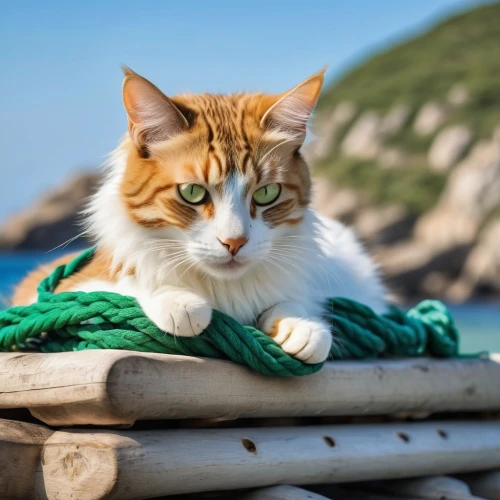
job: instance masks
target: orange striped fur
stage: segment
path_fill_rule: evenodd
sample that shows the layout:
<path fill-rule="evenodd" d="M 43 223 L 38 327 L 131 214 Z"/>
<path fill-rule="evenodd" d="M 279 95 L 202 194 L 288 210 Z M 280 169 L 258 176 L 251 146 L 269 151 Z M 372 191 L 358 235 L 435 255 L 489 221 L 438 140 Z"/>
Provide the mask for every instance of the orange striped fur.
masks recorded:
<path fill-rule="evenodd" d="M 305 122 L 317 99 L 323 80 L 323 72 L 314 75 L 290 92 L 277 95 L 257 94 L 214 95 L 210 94 L 176 96 L 170 99 L 164 95 L 152 84 L 126 67 L 123 94 L 129 125 L 129 135 L 121 142 L 120 151 L 126 156 L 125 167 L 119 183 L 119 197 L 130 219 L 143 228 L 150 230 L 161 230 L 174 227 L 185 231 L 197 222 L 211 220 L 217 215 L 217 207 L 211 196 L 201 205 L 189 205 L 179 195 L 178 186 L 185 183 L 199 184 L 220 194 L 226 189 L 229 181 L 237 175 L 245 179 L 244 195 L 249 198 L 248 214 L 253 220 L 260 218 L 270 229 L 282 225 L 296 226 L 302 219 L 301 211 L 307 207 L 310 197 L 310 174 L 299 150 L 305 135 Z M 61 284 L 57 291 L 73 289 L 92 278 L 113 281 L 120 270 L 112 256 L 101 248 L 94 262 Z M 70 255 L 33 272 L 18 287 L 13 298 L 14 304 L 30 303 L 36 293 L 36 286 L 54 267 L 70 259 Z M 251 197 L 256 190 L 270 183 L 281 183 L 281 193 L 276 202 L 268 206 L 257 206 Z M 157 103 L 149 105 L 141 106 L 144 99 Z M 295 124 L 295 115 L 304 114 Z M 303 109 L 290 109 L 298 103 Z M 286 103 L 293 97 L 295 104 Z"/>
<path fill-rule="evenodd" d="M 128 146 L 130 150 L 127 166 L 121 187 L 122 198 L 132 218 L 147 227 L 159 227 L 173 225 L 186 229 L 199 218 L 211 218 L 215 212 L 211 201 L 201 207 L 190 207 L 181 201 L 175 188 L 178 184 L 190 182 L 222 189 L 226 180 L 234 173 L 243 174 L 248 180 L 247 191 L 255 191 L 259 186 L 275 182 L 281 182 L 288 199 L 265 210 L 263 217 L 272 226 L 287 223 L 298 223 L 297 219 L 287 218 L 296 204 L 304 208 L 310 200 L 310 178 L 308 168 L 295 145 L 286 144 L 280 147 L 278 143 L 266 137 L 266 130 L 259 125 L 271 97 L 259 94 L 216 95 L 204 94 L 175 97 L 171 100 L 182 109 L 189 109 L 194 120 L 189 130 L 179 138 L 150 146 L 147 151 L 136 149 L 131 140 Z M 280 170 L 264 170 L 261 159 L 273 149 L 270 161 L 280 165 Z M 254 217 L 257 211 L 254 205 L 250 210 Z"/>

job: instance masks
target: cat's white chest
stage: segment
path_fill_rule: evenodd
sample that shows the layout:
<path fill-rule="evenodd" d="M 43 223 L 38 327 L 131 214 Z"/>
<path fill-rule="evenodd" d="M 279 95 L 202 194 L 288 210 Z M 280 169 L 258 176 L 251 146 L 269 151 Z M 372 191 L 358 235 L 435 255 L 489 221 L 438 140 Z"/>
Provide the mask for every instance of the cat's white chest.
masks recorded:
<path fill-rule="evenodd" d="M 200 285 L 199 292 L 209 300 L 215 308 L 231 316 L 244 324 L 254 324 L 261 313 L 276 304 L 286 301 L 308 302 L 306 298 L 308 287 L 304 281 L 290 273 L 273 271 L 269 266 L 255 270 L 239 280 L 229 281 L 224 280 L 206 279 Z"/>

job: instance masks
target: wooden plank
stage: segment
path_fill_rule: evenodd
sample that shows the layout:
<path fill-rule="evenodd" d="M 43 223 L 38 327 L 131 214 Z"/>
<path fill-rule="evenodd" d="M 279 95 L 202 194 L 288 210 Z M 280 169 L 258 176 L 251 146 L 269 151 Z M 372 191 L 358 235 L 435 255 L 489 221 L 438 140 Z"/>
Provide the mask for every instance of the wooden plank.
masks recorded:
<path fill-rule="evenodd" d="M 43 445 L 53 432 L 42 426 L 7 420 L 0 420 L 0 499 L 25 499 L 34 497 L 34 491 L 43 485 L 43 479 L 40 464 L 42 449 Z M 45 497 L 41 494 L 40 499 Z"/>
<path fill-rule="evenodd" d="M 284 485 L 260 489 L 237 497 L 237 500 L 327 500 L 331 497 L 326 497 L 294 486 Z"/>
<path fill-rule="evenodd" d="M 0 408 L 28 407 L 34 416 L 51 425 L 93 424 L 98 425 L 130 424 L 141 419 L 198 418 L 234 419 L 240 417 L 274 417 L 389 414 L 403 412 L 434 412 L 500 410 L 500 356 L 484 359 L 439 360 L 428 359 L 384 360 L 372 362 L 330 362 L 318 373 L 307 377 L 283 378 L 266 377 L 230 362 L 211 359 L 105 350 L 51 354 L 0 354 Z"/>
<path fill-rule="evenodd" d="M 69 498 L 69 492 L 77 492 L 80 499 L 95 498 L 110 498 L 122 500 L 206 491 L 232 490 L 286 484 L 310 484 L 346 482 L 468 472 L 500 467 L 500 422 L 471 421 L 455 422 L 388 424 L 231 429 L 206 429 L 155 431 L 55 431 L 46 442 L 43 455 L 43 477 L 48 498 Z M 446 430 L 448 438 L 444 439 L 439 433 L 440 428 Z"/>
<path fill-rule="evenodd" d="M 495 471 L 481 472 L 459 476 L 461 480 L 462 480 L 468 484 L 473 494 L 485 497 L 491 500 L 500 500 L 500 469 Z"/>

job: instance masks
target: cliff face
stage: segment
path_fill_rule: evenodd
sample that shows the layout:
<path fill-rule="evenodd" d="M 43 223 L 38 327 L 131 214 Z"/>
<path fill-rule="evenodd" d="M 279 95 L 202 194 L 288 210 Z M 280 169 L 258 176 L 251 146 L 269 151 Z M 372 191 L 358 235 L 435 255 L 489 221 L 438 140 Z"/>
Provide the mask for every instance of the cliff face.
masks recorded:
<path fill-rule="evenodd" d="M 306 149 L 322 191 L 316 200 L 316 208 L 329 216 L 338 216 L 353 223 L 377 257 L 387 279 L 397 293 L 404 296 L 436 296 L 458 301 L 481 295 L 500 295 L 500 263 L 495 241 L 500 215 L 500 71 L 500 3 L 475 9 L 444 22 L 427 33 L 376 56 L 353 70 L 324 92 L 320 101 L 315 130 L 319 138 Z"/>
<path fill-rule="evenodd" d="M 0 250 L 5 251 L 28 250 L 50 250 L 70 240 L 79 234 L 82 230 L 79 225 L 80 221 L 79 215 L 83 208 L 88 197 L 93 193 L 97 186 L 100 178 L 99 173 L 79 173 L 57 188 L 45 195 L 30 207 L 10 218 L 0 229 Z M 80 238 L 72 245 L 81 246 L 88 244 L 84 238 Z"/>

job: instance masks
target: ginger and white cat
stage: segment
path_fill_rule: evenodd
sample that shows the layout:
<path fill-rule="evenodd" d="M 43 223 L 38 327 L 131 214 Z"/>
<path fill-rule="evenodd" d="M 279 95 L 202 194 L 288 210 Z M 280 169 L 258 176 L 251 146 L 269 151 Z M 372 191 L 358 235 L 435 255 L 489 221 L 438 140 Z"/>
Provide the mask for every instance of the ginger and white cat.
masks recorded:
<path fill-rule="evenodd" d="M 122 97 L 128 117 L 129 131 L 107 165 L 108 175 L 87 210 L 88 231 L 95 239 L 98 250 L 93 262 L 61 284 L 57 290 L 114 291 L 137 297 L 146 314 L 162 329 L 182 337 L 201 334 L 210 322 L 213 307 L 246 324 L 254 324 L 280 344 L 286 352 L 307 363 L 317 363 L 327 358 L 332 340 L 331 326 L 321 315 L 327 297 L 342 296 L 361 301 L 380 313 L 385 309 L 384 290 L 375 267 L 350 230 L 339 223 L 322 217 L 309 208 L 311 193 L 310 172 L 300 152 L 306 133 L 306 124 L 319 96 L 324 77 L 321 71 L 284 94 L 185 95 L 169 98 L 143 77 L 126 68 Z M 36 283 L 56 265 L 73 257 L 69 256 L 49 266 L 35 271 L 18 288 L 14 297 L 15 305 L 34 301 Z"/>

